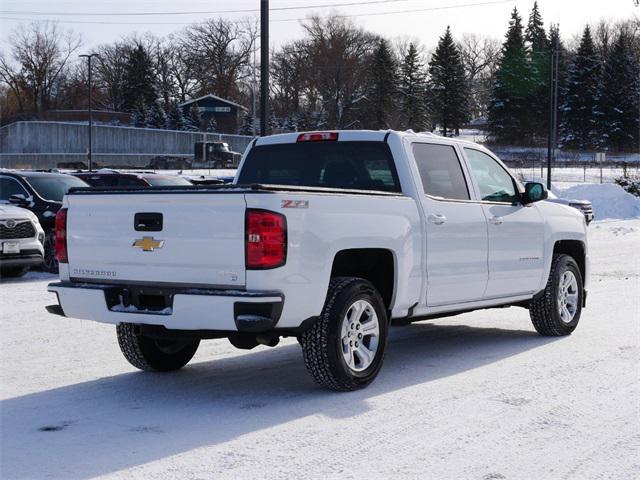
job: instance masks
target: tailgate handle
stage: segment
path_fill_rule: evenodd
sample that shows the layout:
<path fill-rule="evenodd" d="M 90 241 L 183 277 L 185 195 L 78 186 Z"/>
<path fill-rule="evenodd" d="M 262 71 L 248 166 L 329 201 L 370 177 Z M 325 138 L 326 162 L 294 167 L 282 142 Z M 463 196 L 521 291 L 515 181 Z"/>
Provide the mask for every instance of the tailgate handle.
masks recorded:
<path fill-rule="evenodd" d="M 134 229 L 137 231 L 149 231 L 153 232 L 162 231 L 163 227 L 163 213 L 155 213 L 143 212 L 141 213 L 136 213 L 134 217 Z"/>

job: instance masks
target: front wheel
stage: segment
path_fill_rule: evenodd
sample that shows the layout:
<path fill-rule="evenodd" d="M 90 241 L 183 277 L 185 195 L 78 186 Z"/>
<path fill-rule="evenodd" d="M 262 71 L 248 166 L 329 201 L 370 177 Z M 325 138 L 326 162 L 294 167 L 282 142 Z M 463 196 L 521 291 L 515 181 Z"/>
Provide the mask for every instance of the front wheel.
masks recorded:
<path fill-rule="evenodd" d="M 544 291 L 531 301 L 529 310 L 532 322 L 537 332 L 545 336 L 561 336 L 571 334 L 577 326 L 580 318 L 584 295 L 582 278 L 580 270 L 574 259 L 566 254 L 554 256 L 548 281 Z"/>
<path fill-rule="evenodd" d="M 388 320 L 383 300 L 375 288 L 369 281 L 354 277 L 338 277 L 331 280 L 323 311 L 317 321 L 299 337 L 306 367 L 317 383 L 327 388 L 338 391 L 349 391 L 363 388 L 373 381 L 378 374 L 382 365 L 388 334 Z"/>
<path fill-rule="evenodd" d="M 146 337 L 137 332 L 134 324 L 126 323 L 119 323 L 116 328 L 119 346 L 124 356 L 131 365 L 143 371 L 156 371 L 165 372 L 179 369 L 186 365 L 193 357 L 199 345 L 199 341 L 160 340 Z"/>

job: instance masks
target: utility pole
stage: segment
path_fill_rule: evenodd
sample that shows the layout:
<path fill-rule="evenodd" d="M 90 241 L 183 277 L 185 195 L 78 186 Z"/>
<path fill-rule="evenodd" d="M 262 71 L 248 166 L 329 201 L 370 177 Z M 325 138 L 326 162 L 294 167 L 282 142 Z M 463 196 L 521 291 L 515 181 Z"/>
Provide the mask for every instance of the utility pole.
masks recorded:
<path fill-rule="evenodd" d="M 257 64 L 256 57 L 257 47 L 253 49 L 253 53 L 252 84 L 252 134 L 254 138 L 256 136 L 257 106 L 257 83 L 256 74 Z"/>
<path fill-rule="evenodd" d="M 261 87 L 260 91 L 261 95 L 260 104 L 261 104 L 260 125 L 260 135 L 263 136 L 267 135 L 268 129 L 269 90 L 269 0 L 261 0 Z"/>
<path fill-rule="evenodd" d="M 551 175 L 552 161 L 555 160 L 556 148 L 558 97 L 558 72 L 559 50 L 556 43 L 552 48 L 550 63 L 549 113 L 549 129 L 547 155 L 547 189 L 551 190 Z"/>
<path fill-rule="evenodd" d="M 91 173 L 93 168 L 92 159 L 92 57 L 99 57 L 99 54 L 95 53 L 91 54 L 83 54 L 78 56 L 80 57 L 87 58 L 88 64 L 88 73 L 89 95 L 89 116 L 88 139 L 88 168 Z"/>

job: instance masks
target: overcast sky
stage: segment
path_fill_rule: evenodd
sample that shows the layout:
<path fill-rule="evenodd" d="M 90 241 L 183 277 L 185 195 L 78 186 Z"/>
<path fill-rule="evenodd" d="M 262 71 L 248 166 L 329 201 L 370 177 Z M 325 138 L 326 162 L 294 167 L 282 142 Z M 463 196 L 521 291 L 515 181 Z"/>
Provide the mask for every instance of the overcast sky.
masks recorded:
<path fill-rule="evenodd" d="M 324 15 L 333 11 L 341 14 L 352 15 L 355 22 L 368 30 L 390 37 L 408 37 L 418 39 L 429 48 L 433 47 L 446 27 L 450 25 L 455 36 L 459 37 L 463 33 L 475 33 L 500 38 L 504 37 L 511 9 L 516 5 L 525 21 L 533 4 L 533 0 L 502 1 L 498 0 L 270 0 L 270 8 L 304 7 L 296 10 L 271 11 L 271 45 L 276 46 L 302 35 L 299 21 L 277 21 L 304 18 L 313 13 Z M 218 15 L 235 20 L 258 13 L 181 14 L 132 16 L 112 15 L 78 15 L 83 13 L 104 14 L 116 14 L 140 12 L 217 12 L 223 10 L 259 9 L 260 0 L 111 0 L 107 1 L 77 0 L 0 0 L 1 41 L 3 51 L 12 30 L 19 24 L 36 19 L 59 20 L 63 27 L 72 29 L 82 34 L 85 51 L 103 43 L 108 43 L 128 34 L 151 32 L 160 36 L 180 30 L 186 24 Z M 634 0 L 538 0 L 545 24 L 559 23 L 565 40 L 569 40 L 581 32 L 585 24 L 603 18 L 616 20 L 640 16 L 640 8 L 634 6 Z M 335 7 L 310 8 L 317 5 L 333 5 L 346 3 L 355 5 Z M 456 5 L 463 5 L 458 8 L 442 8 Z"/>

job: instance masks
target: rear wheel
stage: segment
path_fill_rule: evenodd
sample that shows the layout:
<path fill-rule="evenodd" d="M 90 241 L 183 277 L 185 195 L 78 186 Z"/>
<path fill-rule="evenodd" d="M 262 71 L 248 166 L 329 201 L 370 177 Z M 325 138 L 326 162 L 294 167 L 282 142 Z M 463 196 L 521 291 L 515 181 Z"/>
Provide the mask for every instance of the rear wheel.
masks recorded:
<path fill-rule="evenodd" d="M 539 334 L 547 336 L 561 336 L 571 334 L 577 326 L 580 318 L 583 301 L 583 282 L 580 270 L 574 259 L 566 254 L 554 256 L 548 281 L 544 291 L 531 301 L 529 310 L 532 323 Z"/>
<path fill-rule="evenodd" d="M 322 313 L 310 329 L 304 332 L 299 338 L 303 351 L 305 365 L 317 383 L 332 390 L 347 391 L 363 388 L 373 381 L 381 368 L 388 335 L 388 321 L 385 307 L 382 298 L 373 285 L 366 280 L 354 277 L 340 277 L 332 279 Z"/>
<path fill-rule="evenodd" d="M 135 324 L 121 323 L 116 326 L 119 346 L 124 356 L 130 364 L 141 370 L 148 371 L 159 371 L 163 372 L 177 370 L 186 365 L 193 357 L 199 345 L 199 340 L 194 341 L 160 340 L 146 337 L 138 333 Z"/>

